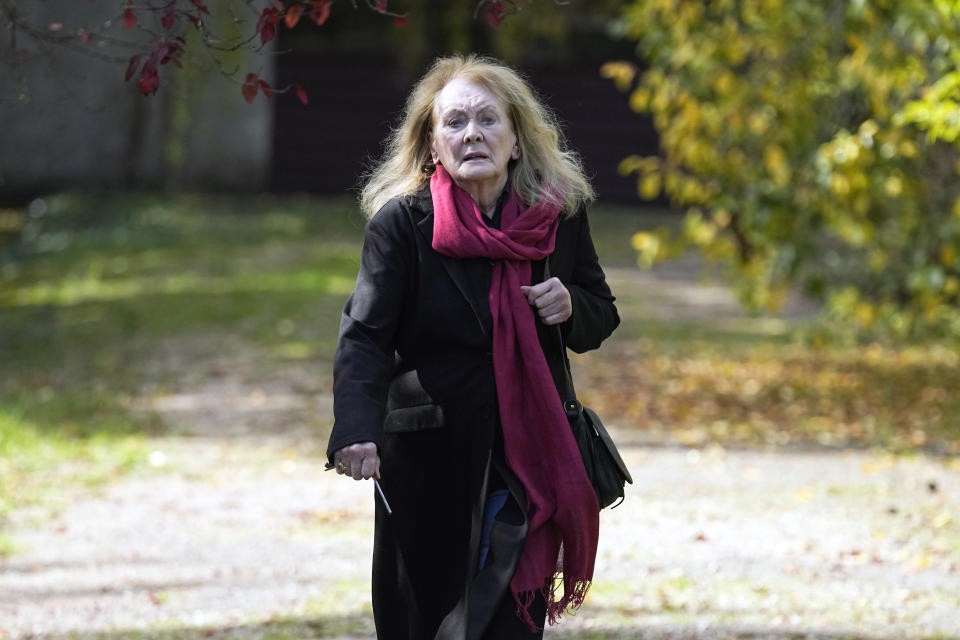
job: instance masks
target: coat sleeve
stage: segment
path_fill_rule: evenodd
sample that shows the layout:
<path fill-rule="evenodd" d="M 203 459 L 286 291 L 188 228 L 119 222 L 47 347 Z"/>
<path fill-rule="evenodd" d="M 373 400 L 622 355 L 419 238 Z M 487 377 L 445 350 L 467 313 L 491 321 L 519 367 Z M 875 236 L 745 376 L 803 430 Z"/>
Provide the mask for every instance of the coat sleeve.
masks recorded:
<path fill-rule="evenodd" d="M 589 223 L 585 211 L 581 211 L 576 216 L 579 220 L 573 271 L 569 280 L 565 285 L 570 293 L 573 308 L 571 317 L 561 325 L 566 347 L 577 353 L 581 353 L 599 347 L 602 341 L 608 337 L 619 324 L 620 319 L 614 303 L 615 299 L 606 281 L 604 273 L 600 265 L 590 232 Z"/>
<path fill-rule="evenodd" d="M 332 461 L 333 453 L 345 446 L 360 442 L 373 442 L 380 446 L 387 394 L 395 364 L 396 337 L 406 294 L 407 275 L 410 264 L 412 238 L 404 222 L 405 217 L 397 201 L 386 204 L 367 224 L 355 289 L 346 302 L 341 318 L 338 343 L 334 360 L 334 424 L 328 444 L 327 455 Z"/>

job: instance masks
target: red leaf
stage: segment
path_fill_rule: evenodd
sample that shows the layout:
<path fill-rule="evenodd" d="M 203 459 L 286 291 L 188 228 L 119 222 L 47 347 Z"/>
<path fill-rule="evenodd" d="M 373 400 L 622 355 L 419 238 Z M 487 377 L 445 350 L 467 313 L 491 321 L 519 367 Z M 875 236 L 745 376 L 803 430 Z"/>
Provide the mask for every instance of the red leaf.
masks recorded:
<path fill-rule="evenodd" d="M 402 28 L 406 25 L 408 21 L 408 17 L 405 15 L 401 16 L 394 17 L 394 23 L 396 28 Z"/>
<path fill-rule="evenodd" d="M 267 43 L 272 40 L 275 36 L 275 32 L 276 30 L 274 24 L 271 23 L 264 26 L 261 32 L 261 40 L 263 44 Z"/>
<path fill-rule="evenodd" d="M 302 5 L 297 4 L 288 8 L 284 19 L 286 26 L 291 29 L 299 22 L 303 9 Z"/>
<path fill-rule="evenodd" d="M 305 91 L 299 83 L 296 88 L 296 92 L 297 96 L 301 102 L 305 105 L 308 103 L 308 97 Z"/>
<path fill-rule="evenodd" d="M 275 37 L 275 25 L 280 21 L 279 12 L 276 8 L 270 7 L 264 9 L 258 22 L 256 30 L 260 34 L 262 43 L 267 43 Z"/>
<path fill-rule="evenodd" d="M 162 41 L 157 44 L 152 53 L 151 58 L 154 62 L 159 62 L 160 65 L 164 65 L 171 61 L 178 62 L 183 50 L 183 46 L 174 41 Z"/>
<path fill-rule="evenodd" d="M 155 63 L 152 58 L 146 62 L 142 70 L 139 85 L 139 89 L 143 95 L 151 95 L 155 93 L 159 86 L 159 79 Z"/>
<path fill-rule="evenodd" d="M 246 80 L 242 87 L 242 92 L 243 96 L 248 103 L 252 103 L 257 93 L 259 85 L 258 84 L 258 79 L 257 75 L 252 73 L 247 75 Z"/>
<path fill-rule="evenodd" d="M 206 15 L 210 15 L 209 11 L 202 1 L 203 0 L 191 0 L 192 4 L 199 10 Z"/>
<path fill-rule="evenodd" d="M 388 0 L 374 0 L 374 7 L 377 12 L 384 13 L 387 11 Z"/>
<path fill-rule="evenodd" d="M 169 44 L 165 42 L 160 42 L 155 47 L 151 55 L 151 60 L 155 63 L 159 62 L 159 64 L 164 65 L 170 60 L 171 48 Z"/>
<path fill-rule="evenodd" d="M 265 80 L 260 80 L 258 85 L 268 99 L 272 97 L 273 92 L 269 84 Z"/>
<path fill-rule="evenodd" d="M 275 8 L 276 8 L 278 12 L 284 12 L 286 8 L 286 6 L 284 0 L 273 0 L 273 4 Z"/>
<path fill-rule="evenodd" d="M 188 13 L 184 13 L 183 15 L 192 22 L 197 29 L 201 29 L 201 24 L 200 19 L 196 16 L 192 14 Z"/>
<path fill-rule="evenodd" d="M 165 10 L 161 20 L 162 26 L 166 29 L 170 29 L 174 23 L 175 19 L 175 10 L 173 4 L 167 6 Z"/>
<path fill-rule="evenodd" d="M 89 43 L 92 38 L 88 31 L 82 28 L 78 29 L 78 35 L 83 43 Z"/>
<path fill-rule="evenodd" d="M 136 23 L 136 17 L 133 10 L 128 8 L 124 12 L 123 16 L 124 20 L 124 28 L 128 29 L 132 28 Z"/>
<path fill-rule="evenodd" d="M 311 9 L 309 16 L 316 24 L 318 26 L 322 26 L 328 18 L 330 14 L 331 6 L 330 0 L 315 0 L 311 2 Z"/>
<path fill-rule="evenodd" d="M 51 31 L 58 31 L 62 30 L 64 24 L 60 23 L 50 23 L 47 28 Z"/>
<path fill-rule="evenodd" d="M 506 8 L 501 0 L 493 0 L 487 11 L 487 21 L 490 26 L 495 29 L 499 28 L 503 18 L 507 12 Z"/>
<path fill-rule="evenodd" d="M 136 54 L 131 57 L 128 63 L 128 66 L 125 73 L 125 81 L 129 81 L 136 71 L 139 66 L 140 60 L 143 54 Z"/>

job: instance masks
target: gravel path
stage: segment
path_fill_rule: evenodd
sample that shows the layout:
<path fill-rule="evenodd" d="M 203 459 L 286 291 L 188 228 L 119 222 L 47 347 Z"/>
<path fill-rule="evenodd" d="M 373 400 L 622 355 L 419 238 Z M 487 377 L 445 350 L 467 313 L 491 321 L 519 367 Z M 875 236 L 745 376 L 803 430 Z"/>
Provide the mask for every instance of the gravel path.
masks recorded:
<path fill-rule="evenodd" d="M 960 469 L 937 459 L 895 459 L 872 453 L 797 453 L 628 447 L 625 453 L 636 479 L 623 506 L 602 513 L 602 536 L 595 585 L 582 612 L 547 633 L 547 637 L 606 638 L 842 637 L 885 638 L 960 637 Z M 142 474 L 106 488 L 100 496 L 81 500 L 49 520 L 34 512 L 19 512 L 8 534 L 25 550 L 0 564 L 0 638 L 130 637 L 373 638 L 368 592 L 372 511 L 371 486 L 322 473 L 322 459 L 297 456 L 296 442 L 247 440 L 173 439 L 156 442 L 171 473 Z"/>

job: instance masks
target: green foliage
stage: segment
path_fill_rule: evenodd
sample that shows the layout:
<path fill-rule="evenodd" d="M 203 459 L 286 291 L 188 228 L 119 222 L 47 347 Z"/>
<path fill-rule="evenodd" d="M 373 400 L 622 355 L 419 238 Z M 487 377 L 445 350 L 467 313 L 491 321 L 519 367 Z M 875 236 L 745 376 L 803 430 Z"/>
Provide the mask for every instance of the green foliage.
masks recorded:
<path fill-rule="evenodd" d="M 0 253 L 0 527 L 5 512 L 28 503 L 60 504 L 71 497 L 64 487 L 97 485 L 146 466 L 148 438 L 165 432 L 165 425 L 148 409 L 150 395 L 187 377 L 190 362 L 203 356 L 199 344 L 215 351 L 218 336 L 237 336 L 259 348 L 258 355 L 294 360 L 332 356 L 340 308 L 355 279 L 363 221 L 351 202 L 263 196 L 221 197 L 189 195 L 112 194 L 102 196 L 65 193 L 37 199 L 24 210 L 0 211 L 0 216 L 23 221 L 17 240 Z M 170 348 L 165 340 L 195 339 L 171 372 L 162 366 Z"/>
<path fill-rule="evenodd" d="M 801 282 L 806 292 L 825 301 L 828 314 L 876 335 L 960 335 L 960 107 L 960 3 L 955 0 L 858 0 L 840 3 L 823 0 L 636 0 L 625 8 L 620 25 L 624 36 L 635 40 L 647 69 L 640 75 L 630 62 L 607 63 L 603 73 L 628 91 L 633 109 L 651 115 L 661 136 L 661 157 L 629 157 L 620 164 L 624 174 L 637 173 L 640 196 L 653 199 L 662 193 L 687 212 L 683 233 L 640 233 L 633 238 L 642 263 L 651 263 L 692 246 L 728 266 L 741 300 L 751 308 L 778 310 L 791 286 Z"/>

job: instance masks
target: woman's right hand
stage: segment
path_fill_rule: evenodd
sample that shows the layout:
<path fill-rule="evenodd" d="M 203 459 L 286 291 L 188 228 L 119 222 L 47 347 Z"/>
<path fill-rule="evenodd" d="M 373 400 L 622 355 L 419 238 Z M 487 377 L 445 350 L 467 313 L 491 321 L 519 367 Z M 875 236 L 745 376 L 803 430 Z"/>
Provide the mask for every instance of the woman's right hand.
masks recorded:
<path fill-rule="evenodd" d="M 333 460 L 337 474 L 346 475 L 358 480 L 373 478 L 380 479 L 380 460 L 377 450 L 377 445 L 373 442 L 360 442 L 341 448 L 334 453 Z"/>

